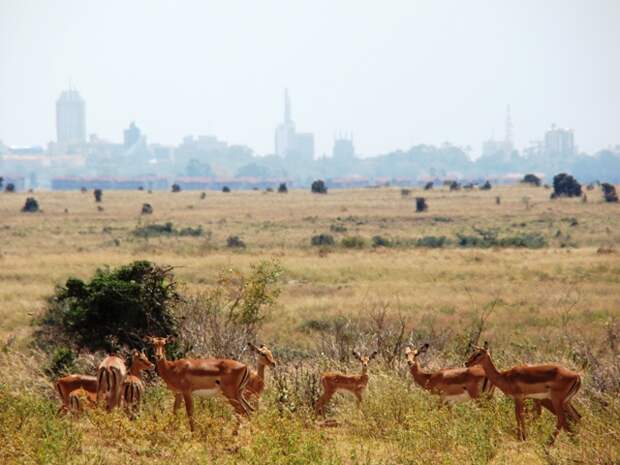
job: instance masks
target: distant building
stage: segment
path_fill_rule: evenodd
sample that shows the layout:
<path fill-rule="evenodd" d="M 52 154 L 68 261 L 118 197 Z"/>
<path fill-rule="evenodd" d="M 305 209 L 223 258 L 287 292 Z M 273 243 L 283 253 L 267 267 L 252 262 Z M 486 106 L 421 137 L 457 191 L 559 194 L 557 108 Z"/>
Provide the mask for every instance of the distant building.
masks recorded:
<path fill-rule="evenodd" d="M 56 120 L 57 140 L 58 144 L 68 148 L 85 145 L 86 139 L 85 102 L 74 88 L 62 92 L 56 103 Z"/>
<path fill-rule="evenodd" d="M 285 92 L 284 121 L 276 128 L 275 135 L 275 152 L 279 157 L 295 160 L 300 160 L 311 161 L 314 157 L 314 135 L 311 133 L 297 133 L 294 122 L 291 117 L 291 105 L 287 89 Z"/>
<path fill-rule="evenodd" d="M 123 143 L 125 148 L 127 149 L 131 147 L 137 143 L 141 138 L 141 133 L 140 129 L 136 126 L 135 122 L 131 122 L 129 128 L 125 129 L 124 132 Z"/>
<path fill-rule="evenodd" d="M 575 151 L 574 138 L 574 133 L 572 129 L 558 128 L 554 125 L 545 134 L 545 151 L 547 155 L 555 156 L 562 155 L 574 155 Z"/>
<path fill-rule="evenodd" d="M 509 160 L 514 149 L 513 138 L 513 125 L 511 117 L 511 112 L 510 105 L 508 105 L 506 111 L 504 140 L 495 140 L 494 137 L 488 140 L 483 142 L 482 151 L 482 156 L 487 157 L 495 157 L 500 156 L 505 160 Z"/>
<path fill-rule="evenodd" d="M 335 160 L 348 161 L 352 161 L 355 157 L 355 151 L 352 138 L 347 138 L 341 136 L 335 139 L 332 151 L 332 158 Z"/>

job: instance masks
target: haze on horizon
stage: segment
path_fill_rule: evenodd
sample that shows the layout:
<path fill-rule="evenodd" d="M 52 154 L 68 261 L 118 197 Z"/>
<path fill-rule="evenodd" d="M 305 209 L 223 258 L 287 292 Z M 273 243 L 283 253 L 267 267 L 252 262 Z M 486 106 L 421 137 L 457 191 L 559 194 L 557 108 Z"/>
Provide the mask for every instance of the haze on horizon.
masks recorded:
<path fill-rule="evenodd" d="M 520 149 L 532 140 L 540 139 L 551 124 L 574 128 L 578 149 L 591 153 L 620 141 L 620 2 L 615 0 L 513 1 L 394 1 L 380 8 L 376 2 L 320 0 L 297 2 L 227 0 L 221 2 L 136 0 L 131 2 L 0 0 L 0 141 L 16 145 L 45 144 L 55 138 L 55 100 L 71 82 L 86 101 L 87 132 L 117 142 L 130 121 L 136 121 L 152 142 L 178 144 L 184 135 L 210 134 L 230 143 L 247 145 L 260 154 L 274 153 L 274 129 L 282 119 L 284 87 L 290 88 L 293 118 L 299 130 L 315 133 L 316 156 L 330 153 L 335 132 L 353 133 L 358 154 L 370 156 L 423 143 L 469 145 L 476 156 L 484 139 L 503 137 L 506 104 L 511 104 L 515 145 Z"/>

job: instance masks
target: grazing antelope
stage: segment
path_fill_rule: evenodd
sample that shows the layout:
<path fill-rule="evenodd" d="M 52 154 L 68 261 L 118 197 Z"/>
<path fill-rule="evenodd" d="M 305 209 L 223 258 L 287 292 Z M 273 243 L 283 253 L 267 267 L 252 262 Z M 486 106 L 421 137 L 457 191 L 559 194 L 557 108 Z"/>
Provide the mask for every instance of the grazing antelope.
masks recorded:
<path fill-rule="evenodd" d="M 150 361 L 143 352 L 134 351 L 132 357 L 132 363 L 129 372 L 124 381 L 123 386 L 123 398 L 125 410 L 134 414 L 139 410 L 145 389 L 144 384 L 141 378 L 141 371 L 154 368 L 154 364 L 150 362 Z"/>
<path fill-rule="evenodd" d="M 96 401 L 89 392 L 84 389 L 80 387 L 69 394 L 69 410 L 73 413 L 78 415 L 82 413 L 86 404 L 92 406 L 96 405 Z"/>
<path fill-rule="evenodd" d="M 376 357 L 378 351 L 374 351 L 370 356 L 361 356 L 357 351 L 353 351 L 353 355 L 361 364 L 361 371 L 359 375 L 347 375 L 336 372 L 326 372 L 321 377 L 321 382 L 324 392 L 317 402 L 315 410 L 318 415 L 324 415 L 324 407 L 337 391 L 349 391 L 356 395 L 358 406 L 362 403 L 362 394 L 366 388 L 369 379 L 367 373 L 368 363 Z"/>
<path fill-rule="evenodd" d="M 61 398 L 62 404 L 57 413 L 69 411 L 71 406 L 70 394 L 79 389 L 82 389 L 91 401 L 95 402 L 97 394 L 97 377 L 92 376 L 72 374 L 63 377 L 57 380 L 55 386 Z"/>
<path fill-rule="evenodd" d="M 109 355 L 100 363 L 97 376 L 98 384 L 96 401 L 98 405 L 103 394 L 107 397 L 106 409 L 110 411 L 121 403 L 123 383 L 127 372 L 124 361 L 119 357 L 115 355 Z"/>
<path fill-rule="evenodd" d="M 146 339 L 154 346 L 157 370 L 169 389 L 175 393 L 174 413 L 176 413 L 182 399 L 184 401 L 191 431 L 194 431 L 192 394 L 201 395 L 211 395 L 215 393 L 220 393 L 225 396 L 239 416 L 248 416 L 253 409 L 247 402 L 243 396 L 243 392 L 250 378 L 250 369 L 243 363 L 228 359 L 181 359 L 174 361 L 167 361 L 163 347 L 173 338 L 149 337 Z"/>
<path fill-rule="evenodd" d="M 538 399 L 542 405 L 556 415 L 557 419 L 556 428 L 551 439 L 552 444 L 562 428 L 571 433 L 567 417 L 572 421 L 578 421 L 581 416 L 570 402 L 581 386 L 581 378 L 579 374 L 562 366 L 554 364 L 544 365 L 521 365 L 502 372 L 498 371 L 492 362 L 486 341 L 484 347 L 476 347 L 474 352 L 466 363 L 467 367 L 478 365 L 482 366 L 488 379 L 506 395 L 514 399 L 519 439 L 525 440 L 526 436 L 523 414 L 523 405 L 526 398 Z"/>
<path fill-rule="evenodd" d="M 428 350 L 430 344 L 425 344 L 418 349 L 405 348 L 405 352 L 409 366 L 410 372 L 415 382 L 422 388 L 440 396 L 442 402 L 457 402 L 478 399 L 485 394 L 492 395 L 494 389 L 493 385 L 485 375 L 484 370 L 478 366 L 467 368 L 452 368 L 444 369 L 433 372 L 426 372 L 421 369 L 417 357 Z"/>
<path fill-rule="evenodd" d="M 257 355 L 257 367 L 256 371 L 252 371 L 244 392 L 245 397 L 252 397 L 259 401 L 265 386 L 265 367 L 276 367 L 276 362 L 271 351 L 263 344 L 259 347 L 248 341 L 248 345 Z"/>

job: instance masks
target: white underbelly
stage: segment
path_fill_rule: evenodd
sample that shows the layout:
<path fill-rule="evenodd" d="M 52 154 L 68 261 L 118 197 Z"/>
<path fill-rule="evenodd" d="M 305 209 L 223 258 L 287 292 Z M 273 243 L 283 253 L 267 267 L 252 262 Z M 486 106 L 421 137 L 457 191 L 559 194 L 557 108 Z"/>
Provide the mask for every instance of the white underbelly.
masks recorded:
<path fill-rule="evenodd" d="M 451 403 L 455 403 L 462 402 L 470 400 L 470 395 L 466 392 L 460 394 L 448 396 L 443 396 L 444 400 Z"/>
<path fill-rule="evenodd" d="M 211 389 L 201 389 L 192 391 L 192 394 L 197 396 L 200 397 L 211 397 L 216 395 L 220 392 L 218 388 L 213 388 Z"/>
<path fill-rule="evenodd" d="M 535 393 L 527 394 L 526 396 L 527 398 L 538 399 L 549 399 L 550 397 L 550 393 L 548 392 L 543 392 L 539 393 Z"/>

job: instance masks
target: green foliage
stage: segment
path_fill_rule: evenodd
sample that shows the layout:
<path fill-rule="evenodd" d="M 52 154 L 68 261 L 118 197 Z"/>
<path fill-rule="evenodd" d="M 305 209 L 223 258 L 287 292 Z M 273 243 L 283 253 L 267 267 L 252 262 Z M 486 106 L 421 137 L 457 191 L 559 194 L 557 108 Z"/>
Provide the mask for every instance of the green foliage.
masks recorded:
<path fill-rule="evenodd" d="M 347 227 L 341 224 L 336 223 L 330 225 L 330 231 L 338 233 L 342 233 L 347 232 Z"/>
<path fill-rule="evenodd" d="M 61 374 L 69 372 L 73 366 L 75 362 L 76 358 L 75 354 L 73 350 L 67 347 L 57 347 L 54 351 L 49 365 L 47 371 L 49 374 L 55 377 Z"/>
<path fill-rule="evenodd" d="M 312 235 L 311 241 L 311 245 L 314 246 L 333 246 L 335 243 L 333 236 L 332 236 L 328 234 L 321 234 L 313 236 Z"/>
<path fill-rule="evenodd" d="M 143 238 L 176 236 L 187 237 L 185 236 L 194 237 L 202 236 L 204 232 L 202 226 L 194 227 L 189 226 L 178 230 L 174 228 L 173 223 L 169 222 L 162 224 L 155 223 L 135 228 L 132 235 Z"/>
<path fill-rule="evenodd" d="M 614 185 L 607 183 L 602 183 L 601 186 L 603 193 L 603 197 L 606 202 L 613 203 L 618 202 L 618 196 Z"/>
<path fill-rule="evenodd" d="M 582 195 L 582 191 L 580 183 L 572 176 L 565 173 L 561 173 L 553 177 L 553 185 L 554 191 L 551 198 L 560 197 L 578 197 Z"/>
<path fill-rule="evenodd" d="M 547 241 L 542 235 L 534 233 L 527 233 L 498 238 L 497 231 L 493 230 L 474 229 L 479 235 L 468 235 L 457 233 L 457 246 L 465 248 L 479 248 L 502 247 L 528 248 L 535 249 L 544 247 L 548 245 Z"/>
<path fill-rule="evenodd" d="M 372 246 L 375 247 L 391 247 L 394 245 L 390 239 L 382 237 L 382 236 L 377 235 L 372 237 Z"/>
<path fill-rule="evenodd" d="M 92 351 L 101 350 L 109 351 L 120 347 L 143 348 L 143 337 L 150 335 L 167 335 L 176 334 L 177 323 L 171 309 L 179 300 L 172 268 L 164 268 L 147 261 L 137 261 L 113 270 L 99 268 L 92 279 L 86 282 L 76 278 L 68 278 L 65 285 L 57 288 L 43 319 L 44 330 L 40 336 L 51 336 L 51 343 L 60 342 L 54 336 L 76 348 L 86 348 Z"/>
<path fill-rule="evenodd" d="M 247 246 L 246 245 L 242 239 L 238 236 L 234 235 L 236 236 L 229 236 L 227 239 L 227 247 L 232 248 L 239 248 L 243 249 Z"/>
<path fill-rule="evenodd" d="M 344 237 L 341 241 L 341 245 L 346 248 L 362 249 L 365 245 L 365 239 L 359 236 L 347 236 L 349 237 Z"/>
<path fill-rule="evenodd" d="M 526 174 L 521 181 L 521 183 L 528 184 L 538 187 L 541 185 L 541 179 L 537 176 L 533 174 Z"/>
<path fill-rule="evenodd" d="M 322 180 L 316 180 L 312 183 L 311 187 L 311 191 L 312 193 L 323 194 L 327 194 L 327 187 L 324 181 Z"/>
<path fill-rule="evenodd" d="M 34 197 L 28 197 L 26 200 L 24 205 L 21 210 L 23 212 L 34 213 L 39 211 L 39 205 L 37 201 Z"/>
<path fill-rule="evenodd" d="M 431 248 L 440 248 L 445 246 L 449 244 L 449 240 L 444 236 L 425 236 L 415 241 L 416 247 Z"/>
<path fill-rule="evenodd" d="M 278 193 L 288 193 L 287 183 L 280 183 L 278 189 Z"/>

